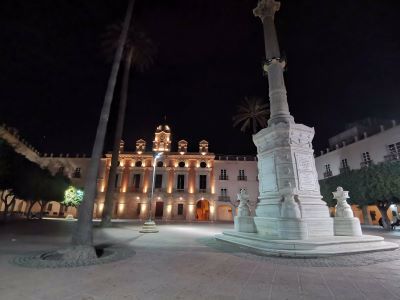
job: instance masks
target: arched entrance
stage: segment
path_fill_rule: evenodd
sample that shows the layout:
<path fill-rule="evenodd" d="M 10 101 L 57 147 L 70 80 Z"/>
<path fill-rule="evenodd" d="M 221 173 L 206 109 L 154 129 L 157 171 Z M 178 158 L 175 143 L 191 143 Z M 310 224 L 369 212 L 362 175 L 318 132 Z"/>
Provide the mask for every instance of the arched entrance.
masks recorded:
<path fill-rule="evenodd" d="M 232 207 L 228 205 L 222 205 L 218 206 L 218 211 L 217 209 L 218 216 L 218 220 L 223 221 L 233 221 Z"/>
<path fill-rule="evenodd" d="M 196 205 L 196 220 L 203 221 L 207 221 L 209 220 L 210 210 L 210 204 L 208 200 L 199 200 Z"/>

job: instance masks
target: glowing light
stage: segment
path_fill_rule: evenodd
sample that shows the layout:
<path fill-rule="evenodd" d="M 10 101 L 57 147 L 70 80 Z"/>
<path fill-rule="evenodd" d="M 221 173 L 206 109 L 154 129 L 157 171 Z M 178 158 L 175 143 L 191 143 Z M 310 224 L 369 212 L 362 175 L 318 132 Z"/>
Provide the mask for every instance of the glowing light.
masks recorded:
<path fill-rule="evenodd" d="M 104 203 L 100 203 L 99 206 L 99 212 L 101 213 L 103 211 L 104 207 Z"/>
<path fill-rule="evenodd" d="M 179 200 L 182 200 L 184 198 L 180 197 L 179 196 Z"/>
<path fill-rule="evenodd" d="M 124 203 L 120 203 L 118 206 L 118 209 L 121 214 L 124 210 L 125 206 L 125 204 Z"/>
<path fill-rule="evenodd" d="M 189 207 L 189 212 L 192 213 L 194 209 L 194 204 L 190 204 L 188 205 Z"/>
<path fill-rule="evenodd" d="M 167 212 L 170 213 L 171 213 L 172 209 L 172 205 L 170 204 L 168 205 L 167 206 Z"/>
<path fill-rule="evenodd" d="M 158 200 L 162 199 L 160 198 L 162 197 L 157 197 Z"/>
<path fill-rule="evenodd" d="M 140 200 L 140 197 L 136 197 L 137 200 Z"/>
<path fill-rule="evenodd" d="M 69 186 L 65 192 L 64 193 L 64 199 L 62 202 L 63 205 L 68 206 L 76 207 L 80 205 L 83 199 L 84 193 L 82 190 L 78 189 L 73 186 Z"/>
<path fill-rule="evenodd" d="M 105 191 L 105 187 L 103 183 L 101 186 L 101 192 L 104 192 Z"/>
<path fill-rule="evenodd" d="M 201 152 L 201 155 L 206 155 L 206 152 Z"/>
<path fill-rule="evenodd" d="M 183 155 L 186 153 L 182 151 L 181 150 L 180 154 Z"/>
<path fill-rule="evenodd" d="M 215 210 L 215 208 L 212 204 L 210 207 L 210 213 L 212 213 L 213 214 Z"/>

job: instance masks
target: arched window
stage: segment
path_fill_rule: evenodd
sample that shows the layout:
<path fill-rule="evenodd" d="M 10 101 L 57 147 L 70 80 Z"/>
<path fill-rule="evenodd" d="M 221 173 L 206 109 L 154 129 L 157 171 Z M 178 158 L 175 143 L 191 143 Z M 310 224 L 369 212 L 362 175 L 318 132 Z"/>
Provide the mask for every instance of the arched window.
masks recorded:
<path fill-rule="evenodd" d="M 185 163 L 186 162 L 182 161 L 180 162 L 179 162 L 178 166 L 182 168 L 185 167 Z"/>
<path fill-rule="evenodd" d="M 200 167 L 202 168 L 206 168 L 207 167 L 207 163 L 203 161 L 200 163 Z"/>
<path fill-rule="evenodd" d="M 163 167 L 163 161 L 158 161 L 157 163 L 157 167 Z"/>
<path fill-rule="evenodd" d="M 141 167 L 142 165 L 142 161 L 136 161 L 135 166 L 137 167 Z"/>

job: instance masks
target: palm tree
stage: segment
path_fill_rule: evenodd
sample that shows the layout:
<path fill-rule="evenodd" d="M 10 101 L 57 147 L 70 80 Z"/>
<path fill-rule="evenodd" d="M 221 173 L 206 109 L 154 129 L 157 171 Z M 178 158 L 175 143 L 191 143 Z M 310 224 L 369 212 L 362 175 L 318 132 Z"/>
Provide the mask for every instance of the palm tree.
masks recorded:
<path fill-rule="evenodd" d="M 269 103 L 264 101 L 261 97 L 245 97 L 241 104 L 237 106 L 237 114 L 233 118 L 233 126 L 235 127 L 241 123 L 242 123 L 240 130 L 244 133 L 248 128 L 252 128 L 253 135 L 257 132 L 258 127 L 263 128 L 267 127 L 267 122 L 270 112 L 269 107 Z"/>
<path fill-rule="evenodd" d="M 63 259 L 70 260 L 76 261 L 81 260 L 88 260 L 97 258 L 96 252 L 93 243 L 93 226 L 92 222 L 94 201 L 96 193 L 97 183 L 97 178 L 100 160 L 102 155 L 108 120 L 114 92 L 115 85 L 127 35 L 131 20 L 135 0 L 130 0 L 127 9 L 124 21 L 123 29 L 118 40 L 118 46 L 115 52 L 111 71 L 107 86 L 102 109 L 97 129 L 95 140 L 92 151 L 87 177 L 85 183 L 85 192 L 83 200 L 78 210 L 78 221 L 72 237 L 72 247 L 63 252 Z"/>
<path fill-rule="evenodd" d="M 153 62 L 153 59 L 156 52 L 156 48 L 150 38 L 148 38 L 144 32 L 136 30 L 131 26 L 129 29 L 124 50 L 124 68 L 123 79 L 121 87 L 121 94 L 119 106 L 117 123 L 115 131 L 113 148 L 110 171 L 107 186 L 101 224 L 104 227 L 108 227 L 112 225 L 111 221 L 113 204 L 114 184 L 116 179 L 119 157 L 120 141 L 121 141 L 124 124 L 126 106 L 127 100 L 129 80 L 131 67 L 132 67 L 139 71 L 143 71 L 149 67 Z M 106 50 L 114 50 L 117 45 L 118 36 L 122 30 L 122 24 L 114 24 L 109 27 L 105 35 L 104 44 Z"/>

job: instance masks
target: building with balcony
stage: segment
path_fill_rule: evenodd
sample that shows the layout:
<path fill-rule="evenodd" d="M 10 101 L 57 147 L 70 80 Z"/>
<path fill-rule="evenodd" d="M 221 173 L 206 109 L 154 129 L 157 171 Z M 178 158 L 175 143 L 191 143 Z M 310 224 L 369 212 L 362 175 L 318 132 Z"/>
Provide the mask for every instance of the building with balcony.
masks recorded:
<path fill-rule="evenodd" d="M 178 141 L 175 150 L 172 139 L 171 130 L 168 125 L 161 125 L 156 128 L 150 151 L 146 146 L 147 142 L 143 139 L 139 139 L 132 145 L 133 151 L 126 151 L 124 141 L 120 143 L 117 175 L 112 185 L 114 192 L 113 218 L 126 219 L 144 219 L 148 218 L 151 191 L 154 168 L 154 196 L 151 205 L 151 211 L 154 218 L 168 220 L 207 221 L 217 220 L 232 221 L 237 205 L 237 194 L 242 189 L 247 189 L 252 205 L 256 203 L 258 195 L 257 168 L 257 159 L 253 156 L 216 155 L 209 151 L 209 146 L 207 140 L 201 140 L 198 145 L 198 152 L 188 152 L 188 142 L 184 140 Z M 26 155 L 34 157 L 41 166 L 47 168 L 53 173 L 62 172 L 70 178 L 74 186 L 83 188 L 85 181 L 90 158 L 83 155 L 56 154 L 50 153 L 41 155 L 35 150 L 29 150 Z M 94 218 L 101 218 L 111 162 L 111 153 L 107 153 L 101 161 L 97 183 L 98 189 L 94 209 Z M 76 215 L 76 208 L 67 208 L 56 202 L 50 202 L 45 210 L 48 215 L 56 217 L 68 214 Z M 24 213 L 27 207 L 24 201 L 19 201 L 15 208 Z M 154 153 L 163 152 L 163 154 L 154 167 Z M 34 207 L 33 211 L 39 210 L 39 207 Z"/>
<path fill-rule="evenodd" d="M 329 139 L 329 147 L 325 151 L 321 151 L 320 155 L 316 156 L 315 161 L 319 180 L 344 173 L 354 169 L 366 168 L 374 164 L 400 159 L 400 126 L 395 121 L 379 120 L 369 118 L 349 125 L 346 130 Z M 379 211 L 373 206 L 369 206 L 369 210 L 372 223 L 377 223 L 380 217 Z M 363 218 L 361 212 L 358 208 L 354 207 L 353 209 L 356 215 L 363 222 Z"/>

